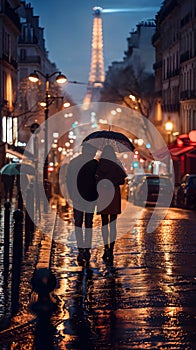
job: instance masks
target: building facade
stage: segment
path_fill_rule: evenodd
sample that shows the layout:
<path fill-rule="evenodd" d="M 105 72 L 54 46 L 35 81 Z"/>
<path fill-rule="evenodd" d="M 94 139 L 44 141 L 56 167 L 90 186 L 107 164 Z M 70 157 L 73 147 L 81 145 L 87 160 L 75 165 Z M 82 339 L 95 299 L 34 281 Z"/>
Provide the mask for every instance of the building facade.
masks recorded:
<path fill-rule="evenodd" d="M 155 48 L 155 62 L 154 66 L 155 74 L 155 92 L 157 103 L 161 103 L 162 113 L 154 116 L 156 125 L 162 124 L 163 127 L 169 116 L 174 124 L 174 132 L 181 134 L 190 132 L 192 129 L 196 129 L 196 17 L 195 4 L 194 0 L 189 0 L 185 1 L 181 0 L 166 0 L 157 15 L 156 22 L 156 31 L 152 39 L 152 43 Z M 161 131 L 164 133 L 164 129 Z"/>
<path fill-rule="evenodd" d="M 131 64 L 136 70 L 138 64 L 143 68 L 146 73 L 154 73 L 153 67 L 153 63 L 155 59 L 155 51 L 152 45 L 151 40 L 152 36 L 155 31 L 155 25 L 154 21 L 142 21 L 137 25 L 136 30 L 131 32 L 129 37 L 127 39 L 128 44 L 128 48 L 126 52 L 125 51 L 124 63 L 129 65 Z"/>
<path fill-rule="evenodd" d="M 190 132 L 196 129 L 196 9 L 194 0 L 165 0 L 156 18 L 156 30 L 151 41 L 155 48 L 155 62 L 154 66 L 155 74 L 155 92 L 157 111 L 153 117 L 153 121 L 167 141 L 170 143 L 169 147 L 174 164 L 174 168 L 177 181 L 179 181 L 185 173 L 196 173 L 196 140 L 189 137 Z M 166 124 L 168 120 L 172 123 L 172 130 L 166 130 Z"/>
<path fill-rule="evenodd" d="M 154 75 L 153 65 L 155 58 L 155 51 L 153 45 L 152 47 L 151 38 L 155 31 L 155 25 L 154 21 L 142 21 L 137 25 L 136 30 L 131 32 L 129 37 L 127 39 L 127 49 L 124 53 L 124 57 L 122 61 L 114 61 L 109 67 L 107 71 L 104 84 L 104 88 L 102 92 L 102 96 L 101 100 L 107 100 L 111 102 L 122 103 L 126 94 L 128 98 L 130 93 L 134 92 L 134 85 L 140 85 L 142 91 L 142 85 L 139 81 L 142 72 L 143 77 L 150 76 Z M 105 93 L 107 90 L 107 94 Z"/>
<path fill-rule="evenodd" d="M 62 91 L 55 80 L 56 76 L 55 74 L 59 71 L 54 63 L 50 61 L 48 53 L 45 46 L 44 29 L 39 26 L 39 16 L 34 15 L 34 10 L 32 6 L 24 1 L 14 0 L 0 0 L 0 150 L 1 160 L 0 167 L 6 162 L 5 155 L 7 151 L 15 150 L 20 145 L 25 145 L 31 135 L 30 126 L 36 122 L 40 124 L 45 120 L 45 109 L 40 103 L 46 100 L 46 76 L 50 76 L 48 86 L 51 97 L 49 112 L 49 116 L 62 109 L 64 100 L 74 104 L 70 96 L 64 92 L 62 97 Z M 31 83 L 28 78 L 35 70 L 43 73 L 39 75 L 40 79 L 38 84 Z"/>
<path fill-rule="evenodd" d="M 18 92 L 17 107 L 16 114 L 21 115 L 18 119 L 19 140 L 22 142 L 26 142 L 30 135 L 30 131 L 29 127 L 32 123 L 36 122 L 40 123 L 44 121 L 44 109 L 40 107 L 39 103 L 45 100 L 45 96 L 44 92 L 45 90 L 45 79 L 41 74 L 39 75 L 41 84 L 33 84 L 28 79 L 29 75 L 35 71 L 39 71 L 44 75 L 48 74 L 49 75 L 57 71 L 56 65 L 49 60 L 47 51 L 45 46 L 44 29 L 39 26 L 39 16 L 34 15 L 34 10 L 31 6 L 31 4 L 26 4 L 25 1 L 21 1 L 21 6 L 19 11 L 21 23 L 21 31 L 19 36 L 17 49 L 18 55 Z M 50 90 L 59 96 L 61 93 L 59 89 L 55 84 L 55 76 L 53 76 L 50 82 Z M 59 110 L 60 104 L 63 101 L 59 99 L 56 103 L 51 106 L 50 113 L 54 115 L 56 108 Z"/>
<path fill-rule="evenodd" d="M 0 151 L 1 157 L 0 166 L 4 162 L 5 150 L 5 141 L 3 135 L 3 123 L 6 129 L 12 127 L 12 122 L 9 118 L 9 114 L 13 111 L 16 100 L 17 80 L 17 40 L 20 33 L 20 20 L 16 10 L 20 5 L 20 1 L 16 0 L 0 0 Z M 4 123 L 7 118 L 8 122 Z"/>

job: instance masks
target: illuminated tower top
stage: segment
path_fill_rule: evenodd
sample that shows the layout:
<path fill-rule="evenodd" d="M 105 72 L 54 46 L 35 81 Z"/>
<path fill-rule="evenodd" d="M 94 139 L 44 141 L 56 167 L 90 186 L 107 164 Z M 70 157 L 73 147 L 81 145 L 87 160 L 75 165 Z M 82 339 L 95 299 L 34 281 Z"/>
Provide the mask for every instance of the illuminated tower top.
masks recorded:
<path fill-rule="evenodd" d="M 96 6 L 94 7 L 93 8 L 93 15 L 96 17 L 100 17 L 101 15 L 101 13 L 103 9 L 100 7 Z"/>
<path fill-rule="evenodd" d="M 91 61 L 88 84 L 87 93 L 84 100 L 84 104 L 87 104 L 94 101 L 98 101 L 99 99 L 99 93 L 100 89 L 103 85 L 104 79 L 105 79 L 104 68 L 103 44 L 102 23 L 102 16 L 101 18 L 102 8 L 97 6 L 93 8 L 93 12 L 94 20 L 93 18 L 92 40 Z"/>

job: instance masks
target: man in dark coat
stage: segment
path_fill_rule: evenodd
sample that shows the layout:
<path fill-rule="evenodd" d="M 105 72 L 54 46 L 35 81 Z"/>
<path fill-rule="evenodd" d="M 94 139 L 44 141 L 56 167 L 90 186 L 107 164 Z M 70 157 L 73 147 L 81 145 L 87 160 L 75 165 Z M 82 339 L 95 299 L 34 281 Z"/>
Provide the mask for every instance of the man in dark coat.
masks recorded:
<path fill-rule="evenodd" d="M 96 148 L 88 144 L 82 144 L 82 153 L 78 156 L 70 161 L 67 170 L 67 176 L 66 176 L 68 192 L 73 204 L 74 219 L 75 227 L 75 232 L 77 244 L 79 252 L 77 259 L 78 263 L 82 265 L 85 263 L 89 263 L 90 257 L 90 250 L 92 243 L 92 233 L 93 217 L 97 199 L 98 195 L 96 187 L 96 182 L 95 175 L 98 165 L 98 161 L 94 159 L 96 152 Z M 83 224 L 84 220 L 85 227 L 84 238 L 82 228 Z"/>

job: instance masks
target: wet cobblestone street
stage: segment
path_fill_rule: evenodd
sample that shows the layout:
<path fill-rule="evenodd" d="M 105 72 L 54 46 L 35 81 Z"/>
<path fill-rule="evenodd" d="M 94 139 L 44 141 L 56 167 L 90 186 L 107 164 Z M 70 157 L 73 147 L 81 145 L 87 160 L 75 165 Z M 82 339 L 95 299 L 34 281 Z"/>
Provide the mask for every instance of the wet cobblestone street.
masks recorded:
<path fill-rule="evenodd" d="M 53 316 L 50 322 L 40 335 L 40 330 L 36 328 L 35 317 L 27 312 L 28 304 L 27 291 L 30 287 L 25 285 L 25 278 L 32 269 L 30 265 L 26 268 L 21 281 L 22 285 L 20 297 L 23 305 L 19 318 L 11 323 L 17 325 L 18 319 L 22 324 L 27 314 L 31 319 L 27 326 L 6 334 L 1 334 L 0 339 L 1 349 L 40 349 L 34 345 L 45 341 L 45 349 L 68 349 L 72 350 L 89 349 L 196 349 L 196 259 L 196 237 L 194 233 L 195 221 L 195 212 L 171 208 L 156 230 L 151 233 L 146 233 L 146 226 L 153 209 L 139 209 L 141 215 L 137 219 L 137 210 L 130 203 L 118 222 L 118 231 L 119 237 L 115 246 L 113 266 L 107 266 L 102 259 L 103 249 L 98 217 L 95 218 L 94 243 L 89 268 L 83 268 L 77 265 L 76 258 L 77 253 L 73 229 L 71 213 L 64 213 L 63 222 L 58 216 L 54 232 L 51 257 L 51 268 L 58 280 L 58 284 L 54 294 L 58 302 L 58 310 Z M 129 210 L 136 210 L 135 221 L 130 223 Z M 39 245 L 39 234 L 35 246 Z"/>

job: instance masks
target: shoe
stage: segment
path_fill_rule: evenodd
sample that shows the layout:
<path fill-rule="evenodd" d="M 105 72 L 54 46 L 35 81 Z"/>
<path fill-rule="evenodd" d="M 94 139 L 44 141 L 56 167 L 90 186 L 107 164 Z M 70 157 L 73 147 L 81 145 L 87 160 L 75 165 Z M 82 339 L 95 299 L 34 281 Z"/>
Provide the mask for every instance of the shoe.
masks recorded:
<path fill-rule="evenodd" d="M 79 249 L 79 255 L 78 253 L 77 259 L 78 265 L 83 266 L 85 262 L 84 253 L 84 249 L 80 248 L 82 249 Z"/>
<path fill-rule="evenodd" d="M 107 260 L 108 267 L 109 266 L 113 266 L 113 260 L 114 258 L 113 253 L 114 252 L 110 251 L 109 256 Z"/>
<path fill-rule="evenodd" d="M 86 264 L 89 265 L 90 257 L 91 255 L 89 249 L 85 249 L 84 254 L 84 259 L 86 260 Z"/>
<path fill-rule="evenodd" d="M 110 253 L 109 248 L 105 248 L 104 251 L 104 255 L 103 253 L 102 259 L 105 261 L 109 259 L 110 255 Z"/>

